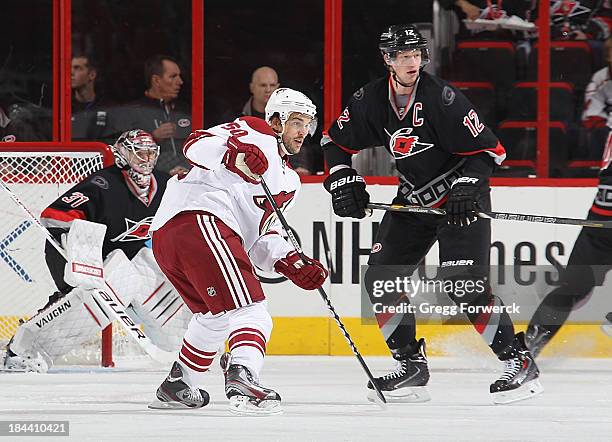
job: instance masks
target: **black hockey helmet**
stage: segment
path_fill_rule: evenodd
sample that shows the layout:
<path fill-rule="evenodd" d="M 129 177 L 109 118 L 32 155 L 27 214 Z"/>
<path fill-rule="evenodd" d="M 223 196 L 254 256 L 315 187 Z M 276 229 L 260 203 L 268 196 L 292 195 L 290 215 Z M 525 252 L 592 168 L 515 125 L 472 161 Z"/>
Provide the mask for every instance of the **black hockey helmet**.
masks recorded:
<path fill-rule="evenodd" d="M 430 62 L 430 57 L 426 39 L 422 35 L 414 25 L 408 24 L 402 25 L 393 25 L 381 33 L 379 41 L 379 48 L 382 54 L 394 58 L 399 51 L 407 51 L 421 49 L 421 64 L 422 66 Z"/>

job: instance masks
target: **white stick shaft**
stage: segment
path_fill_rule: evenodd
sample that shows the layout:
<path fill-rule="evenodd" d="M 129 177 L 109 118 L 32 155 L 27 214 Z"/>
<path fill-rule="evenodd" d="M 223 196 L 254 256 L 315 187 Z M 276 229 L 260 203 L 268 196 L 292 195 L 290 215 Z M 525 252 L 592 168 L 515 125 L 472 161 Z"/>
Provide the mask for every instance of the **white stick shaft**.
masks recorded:
<path fill-rule="evenodd" d="M 55 238 L 51 234 L 49 231 L 40 221 L 30 210 L 14 193 L 1 179 L 0 181 L 0 186 L 19 207 L 27 214 L 30 219 L 41 231 L 45 235 L 47 239 L 61 255 L 64 259 L 68 259 L 65 251 Z"/>

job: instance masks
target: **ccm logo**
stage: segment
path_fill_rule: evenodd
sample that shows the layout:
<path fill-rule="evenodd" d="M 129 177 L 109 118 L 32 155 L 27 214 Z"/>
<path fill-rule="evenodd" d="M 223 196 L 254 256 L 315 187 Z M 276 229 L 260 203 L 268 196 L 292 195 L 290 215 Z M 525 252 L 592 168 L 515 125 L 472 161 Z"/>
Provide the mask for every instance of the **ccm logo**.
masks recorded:
<path fill-rule="evenodd" d="M 72 272 L 77 273 L 103 278 L 103 269 L 96 267 L 78 263 L 72 263 Z"/>
<path fill-rule="evenodd" d="M 330 190 L 334 190 L 337 188 L 344 186 L 344 185 L 356 182 L 364 182 L 364 178 L 358 175 L 354 175 L 348 177 L 342 178 L 332 183 L 330 187 Z"/>

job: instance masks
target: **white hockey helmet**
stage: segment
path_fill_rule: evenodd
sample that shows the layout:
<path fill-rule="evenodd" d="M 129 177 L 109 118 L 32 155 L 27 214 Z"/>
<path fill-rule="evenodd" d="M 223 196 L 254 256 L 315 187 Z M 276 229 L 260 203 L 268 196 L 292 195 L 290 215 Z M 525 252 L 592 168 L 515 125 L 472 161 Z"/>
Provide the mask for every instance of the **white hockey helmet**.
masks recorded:
<path fill-rule="evenodd" d="M 266 122 L 270 123 L 273 116 L 277 113 L 284 128 L 284 126 L 291 113 L 295 112 L 304 114 L 313 117 L 308 134 L 313 135 L 316 130 L 317 124 L 316 111 L 316 107 L 310 99 L 304 94 L 298 91 L 288 88 L 277 88 L 271 95 L 265 107 L 265 116 Z"/>
<path fill-rule="evenodd" d="M 150 133 L 140 129 L 133 129 L 122 133 L 112 147 L 115 163 L 121 170 L 126 170 L 135 183 L 142 187 L 147 187 L 149 183 L 151 174 L 159 156 L 160 148 Z"/>

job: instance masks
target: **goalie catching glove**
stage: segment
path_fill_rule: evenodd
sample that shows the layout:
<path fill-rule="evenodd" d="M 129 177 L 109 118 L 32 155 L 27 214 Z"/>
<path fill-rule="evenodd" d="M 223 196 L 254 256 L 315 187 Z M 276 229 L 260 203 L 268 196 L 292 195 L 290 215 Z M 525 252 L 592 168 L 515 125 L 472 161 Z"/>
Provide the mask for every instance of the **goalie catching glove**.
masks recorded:
<path fill-rule="evenodd" d="M 296 251 L 291 251 L 285 257 L 278 260 L 274 265 L 275 271 L 283 275 L 289 279 L 296 285 L 306 290 L 313 290 L 321 287 L 328 275 L 328 272 L 319 261 L 309 258 L 304 262 Z"/>
<path fill-rule="evenodd" d="M 223 158 L 223 163 L 228 170 L 238 175 L 246 181 L 252 184 L 258 184 L 268 167 L 268 163 L 264 154 L 256 145 L 242 142 L 236 137 L 232 136 L 226 142 L 228 149 Z"/>
<path fill-rule="evenodd" d="M 478 203 L 478 199 L 480 195 L 480 186 L 482 181 L 480 178 L 464 176 L 459 178 L 454 182 L 450 191 L 448 199 L 446 203 L 446 211 L 449 224 L 460 226 L 468 226 L 473 222 L 477 220 Z"/>
<path fill-rule="evenodd" d="M 366 210 L 370 197 L 367 191 L 364 179 L 353 168 L 342 168 L 329 175 L 324 182 L 324 187 L 332 196 L 332 204 L 335 215 L 342 217 L 364 218 L 366 215 Z"/>

